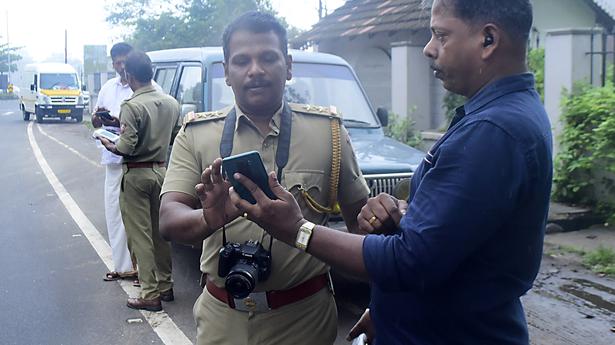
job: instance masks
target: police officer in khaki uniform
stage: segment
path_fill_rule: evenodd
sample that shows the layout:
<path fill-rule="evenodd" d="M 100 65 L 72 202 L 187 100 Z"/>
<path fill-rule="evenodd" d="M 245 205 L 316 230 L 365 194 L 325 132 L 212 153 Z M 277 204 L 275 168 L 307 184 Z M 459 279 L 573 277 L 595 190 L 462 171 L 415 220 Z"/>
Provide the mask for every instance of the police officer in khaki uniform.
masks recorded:
<path fill-rule="evenodd" d="M 123 180 L 120 193 L 120 206 L 129 244 L 137 260 L 141 292 L 140 298 L 130 298 L 126 304 L 130 308 L 157 311 L 162 310 L 161 300 L 170 302 L 174 299 L 172 287 L 170 244 L 161 238 L 158 227 L 159 217 L 159 197 L 166 170 L 165 159 L 179 115 L 179 105 L 175 99 L 159 91 L 152 86 L 152 66 L 149 58 L 144 52 L 134 51 L 128 55 L 125 66 L 128 82 L 134 92 L 132 96 L 121 104 L 121 135 L 116 145 L 102 137 L 101 142 L 109 151 L 123 156 Z"/>
<path fill-rule="evenodd" d="M 282 184 L 296 197 L 306 217 L 316 224 L 324 224 L 333 199 L 338 200 L 349 231 L 357 230 L 356 216 L 367 199 L 369 191 L 358 167 L 348 135 L 334 109 L 284 103 L 283 98 L 285 82 L 291 79 L 291 58 L 287 53 L 286 32 L 272 15 L 249 11 L 228 26 L 223 36 L 226 82 L 234 91 L 236 105 L 221 111 L 197 114 L 188 118 L 175 140 L 168 173 L 163 186 L 161 204 L 161 231 L 166 238 L 188 243 L 203 241 L 201 269 L 204 274 L 204 290 L 194 306 L 194 314 L 197 324 L 197 344 L 215 344 L 242 345 L 333 344 L 337 331 L 337 313 L 333 296 L 329 287 L 328 266 L 306 253 L 271 238 L 259 226 L 242 216 L 229 200 L 228 186 L 212 190 L 213 180 L 221 181 L 219 157 L 254 150 L 259 152 L 267 170 L 278 172 Z M 249 240 L 257 241 L 271 253 L 271 272 L 268 278 L 257 283 L 252 293 L 244 298 L 233 298 L 225 288 L 225 278 L 218 275 L 219 253 L 224 241 L 242 244 Z"/>

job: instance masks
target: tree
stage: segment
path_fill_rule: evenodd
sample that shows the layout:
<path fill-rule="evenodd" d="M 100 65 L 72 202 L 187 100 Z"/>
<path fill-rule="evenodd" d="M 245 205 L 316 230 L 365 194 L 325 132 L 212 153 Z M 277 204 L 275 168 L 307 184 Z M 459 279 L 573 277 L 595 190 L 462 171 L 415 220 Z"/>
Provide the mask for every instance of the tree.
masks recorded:
<path fill-rule="evenodd" d="M 157 0 L 119 0 L 110 11 L 107 21 L 112 24 L 128 27 L 132 32 L 124 39 L 144 51 L 162 49 L 201 46 L 220 46 L 223 30 L 230 21 L 246 11 L 257 10 L 277 15 L 269 0 L 184 0 L 173 3 L 164 2 Z M 289 40 L 301 32 L 295 28 L 289 26 L 283 18 L 278 18 L 289 32 Z"/>
<path fill-rule="evenodd" d="M 9 58 L 10 56 L 10 73 L 15 72 L 18 70 L 16 62 L 22 59 L 21 55 L 17 54 L 17 51 L 23 47 L 8 47 L 8 44 L 0 44 L 0 73 L 4 74 L 9 70 L 8 66 Z"/>

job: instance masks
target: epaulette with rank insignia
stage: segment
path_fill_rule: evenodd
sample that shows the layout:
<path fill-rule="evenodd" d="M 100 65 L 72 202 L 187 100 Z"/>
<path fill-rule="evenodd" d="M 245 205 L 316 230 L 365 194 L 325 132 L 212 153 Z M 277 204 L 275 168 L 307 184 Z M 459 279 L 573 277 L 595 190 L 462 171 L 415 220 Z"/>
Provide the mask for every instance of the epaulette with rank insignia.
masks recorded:
<path fill-rule="evenodd" d="M 336 107 L 332 105 L 327 107 L 328 106 L 321 106 L 304 104 L 292 103 L 288 103 L 292 111 L 302 113 L 316 115 L 325 116 L 331 118 L 336 118 L 341 119 L 341 115 L 338 111 Z"/>
<path fill-rule="evenodd" d="M 205 122 L 213 120 L 224 119 L 228 114 L 231 108 L 230 106 L 228 109 L 220 110 L 221 111 L 200 112 L 196 113 L 192 112 L 187 113 L 184 117 L 183 122 L 184 127 L 192 124 L 197 123 Z"/>

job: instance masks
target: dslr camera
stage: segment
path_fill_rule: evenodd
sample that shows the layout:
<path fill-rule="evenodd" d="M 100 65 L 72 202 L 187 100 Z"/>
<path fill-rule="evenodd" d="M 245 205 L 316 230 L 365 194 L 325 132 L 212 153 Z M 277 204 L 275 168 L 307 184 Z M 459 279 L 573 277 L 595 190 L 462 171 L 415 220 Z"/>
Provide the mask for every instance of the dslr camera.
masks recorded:
<path fill-rule="evenodd" d="M 246 298 L 254 289 L 257 282 L 265 281 L 269 276 L 271 272 L 271 253 L 267 250 L 257 241 L 248 240 L 243 244 L 228 242 L 220 249 L 219 256 L 218 276 L 225 277 L 225 288 L 234 298 L 241 299 Z"/>

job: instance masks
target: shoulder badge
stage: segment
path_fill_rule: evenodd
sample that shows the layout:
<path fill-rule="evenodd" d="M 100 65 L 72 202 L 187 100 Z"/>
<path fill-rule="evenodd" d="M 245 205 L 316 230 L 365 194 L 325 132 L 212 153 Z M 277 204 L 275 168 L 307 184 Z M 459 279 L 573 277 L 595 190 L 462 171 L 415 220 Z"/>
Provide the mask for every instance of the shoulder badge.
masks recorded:
<path fill-rule="evenodd" d="M 191 124 L 205 122 L 213 120 L 222 119 L 226 117 L 229 111 L 212 111 L 210 112 L 197 112 L 199 113 L 190 112 L 185 115 L 183 121 L 183 126 L 187 126 Z"/>
<path fill-rule="evenodd" d="M 330 106 L 322 106 L 303 104 L 293 103 L 289 103 L 290 108 L 294 112 L 315 115 L 325 116 L 331 118 L 341 118 L 341 114 L 338 111 L 336 107 L 332 105 Z"/>

